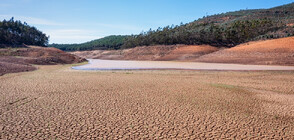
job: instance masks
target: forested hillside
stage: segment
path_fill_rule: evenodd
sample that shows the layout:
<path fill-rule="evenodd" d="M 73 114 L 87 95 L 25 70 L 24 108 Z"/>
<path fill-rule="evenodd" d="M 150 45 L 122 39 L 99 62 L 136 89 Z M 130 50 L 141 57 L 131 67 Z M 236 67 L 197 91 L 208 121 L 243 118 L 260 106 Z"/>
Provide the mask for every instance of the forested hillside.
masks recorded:
<path fill-rule="evenodd" d="M 197 45 L 205 44 L 220 47 L 232 47 L 245 42 L 257 40 L 279 38 L 286 37 L 294 35 L 294 3 L 268 9 L 243 10 L 225 13 L 204 17 L 189 23 L 175 26 L 168 26 L 154 30 L 150 29 L 149 31 L 143 32 L 137 35 L 125 36 L 111 36 L 81 44 L 55 44 L 49 45 L 66 51 L 106 49 L 121 49 L 131 48 L 139 46 L 162 45 L 172 45 L 176 44 Z"/>
<path fill-rule="evenodd" d="M 130 48 L 138 46 L 145 46 L 162 44 L 166 45 L 179 44 L 208 44 L 214 46 L 222 46 L 231 47 L 246 42 L 255 40 L 277 38 L 292 36 L 294 35 L 294 3 L 286 5 L 277 7 L 269 9 L 243 10 L 204 17 L 200 19 L 193 22 L 178 26 L 167 26 L 163 28 L 159 28 L 156 30 L 151 30 L 142 33 L 138 35 L 134 35 L 128 38 L 125 42 L 122 48 Z"/>
<path fill-rule="evenodd" d="M 48 36 L 40 31 L 34 27 L 27 25 L 27 23 L 23 23 L 20 21 L 15 21 L 14 18 L 9 19 L 11 20 L 5 21 L 7 20 L 0 21 L 0 49 L 1 47 L 10 46 L 8 47 L 14 46 L 23 45 L 21 44 L 32 45 L 44 46 L 48 45 Z"/>
<path fill-rule="evenodd" d="M 99 39 L 95 40 L 80 44 L 52 44 L 48 45 L 51 47 L 55 47 L 62 50 L 67 51 L 76 51 L 93 50 L 100 50 L 117 49 L 121 49 L 119 48 L 123 45 L 124 41 L 127 37 L 128 36 L 116 35 L 111 35 L 113 36 L 109 36 Z"/>

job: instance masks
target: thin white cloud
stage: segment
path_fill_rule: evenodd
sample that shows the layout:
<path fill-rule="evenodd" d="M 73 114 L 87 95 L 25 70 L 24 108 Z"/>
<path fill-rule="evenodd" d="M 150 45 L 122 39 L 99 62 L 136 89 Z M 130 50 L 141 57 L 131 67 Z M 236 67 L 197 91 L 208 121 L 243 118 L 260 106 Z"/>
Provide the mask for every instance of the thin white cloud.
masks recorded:
<path fill-rule="evenodd" d="M 0 19 L 4 19 L 8 20 L 12 17 L 14 17 L 15 20 L 21 20 L 23 22 L 27 22 L 28 24 L 41 25 L 49 25 L 54 26 L 59 25 L 63 25 L 63 24 L 48 20 L 39 18 L 31 17 L 22 16 L 6 15 L 0 15 Z"/>
<path fill-rule="evenodd" d="M 57 29 L 53 30 L 44 30 L 45 33 L 50 36 L 50 43 L 81 43 L 96 39 L 103 37 L 104 36 L 98 35 L 97 36 L 98 31 L 90 30 L 71 29 L 70 29 Z"/>
<path fill-rule="evenodd" d="M 67 36 L 80 35 L 78 36 L 82 35 L 85 35 L 94 34 L 98 32 L 93 30 L 89 30 L 73 29 L 54 29 L 52 30 L 44 30 L 45 33 L 51 36 L 51 35 L 54 36 Z"/>
<path fill-rule="evenodd" d="M 104 36 L 91 36 L 79 35 L 81 36 L 77 35 L 72 35 L 70 36 L 53 36 L 51 37 L 50 35 L 49 41 L 52 45 L 52 43 L 65 44 L 83 43 L 86 42 L 96 39 L 102 38 Z"/>
<path fill-rule="evenodd" d="M 100 26 L 108 28 L 116 29 L 125 30 L 137 31 L 142 30 L 142 28 L 135 26 L 126 25 L 118 24 L 111 24 L 99 23 L 94 25 L 99 26 Z"/>
<path fill-rule="evenodd" d="M 79 35 L 81 36 L 77 35 L 73 35 L 69 36 L 55 36 L 52 38 L 51 36 L 50 39 L 51 41 L 52 39 L 55 40 L 67 39 L 68 40 L 63 40 L 63 42 L 68 42 L 70 40 L 76 40 L 73 42 L 69 42 L 72 43 L 79 43 L 89 41 L 96 39 L 98 39 L 102 37 L 103 36 L 91 36 Z M 86 41 L 81 41 L 81 40 L 85 40 Z"/>
<path fill-rule="evenodd" d="M 76 29 L 58 29 L 54 30 L 49 30 L 47 31 L 55 34 L 87 34 L 93 32 L 93 31 L 86 30 Z"/>

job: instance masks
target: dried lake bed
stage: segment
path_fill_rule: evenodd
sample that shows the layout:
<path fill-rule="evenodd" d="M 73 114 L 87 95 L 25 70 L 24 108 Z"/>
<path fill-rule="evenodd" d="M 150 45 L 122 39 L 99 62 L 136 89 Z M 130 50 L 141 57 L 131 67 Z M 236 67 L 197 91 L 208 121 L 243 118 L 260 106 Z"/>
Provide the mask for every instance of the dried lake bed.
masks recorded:
<path fill-rule="evenodd" d="M 234 64 L 212 63 L 190 62 L 167 61 L 138 61 L 108 60 L 92 59 L 88 59 L 89 63 L 85 65 L 72 67 L 74 68 L 72 69 L 81 70 L 140 70 L 165 69 L 172 69 L 193 70 L 238 70 L 242 71 L 251 70 L 294 70 L 294 66 L 282 66 L 260 65 L 250 65 Z"/>
<path fill-rule="evenodd" d="M 124 139 L 252 139 L 292 139 L 294 135 L 294 80 L 294 71 L 197 71 L 175 70 L 142 70 L 138 71 L 128 70 L 96 71 L 72 70 L 73 65 L 57 65 L 55 66 L 39 66 L 38 70 L 29 72 L 7 74 L 0 77 L 0 139 Z"/>

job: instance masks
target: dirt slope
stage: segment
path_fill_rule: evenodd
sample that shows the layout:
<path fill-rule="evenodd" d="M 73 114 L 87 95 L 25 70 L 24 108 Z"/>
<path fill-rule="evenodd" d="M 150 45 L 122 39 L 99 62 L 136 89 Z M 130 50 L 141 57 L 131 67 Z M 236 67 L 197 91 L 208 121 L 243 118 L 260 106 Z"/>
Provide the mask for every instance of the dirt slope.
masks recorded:
<path fill-rule="evenodd" d="M 27 46 L 27 48 L 12 48 L 0 49 L 0 75 L 2 75 L 6 73 L 29 71 L 37 69 L 30 64 L 45 65 L 66 64 L 78 63 L 86 60 L 82 58 L 68 53 L 67 53 L 55 48 L 47 48 L 35 46 Z"/>
<path fill-rule="evenodd" d="M 200 46 L 194 45 L 159 45 L 155 46 L 145 46 L 122 50 L 110 50 L 104 51 L 100 50 L 92 51 L 77 52 L 73 52 L 73 54 L 86 58 L 98 59 L 119 60 L 163 60 L 168 61 L 172 60 L 187 61 L 191 61 L 200 56 L 214 52 L 218 50 L 218 48 L 207 45 L 198 45 Z"/>
<path fill-rule="evenodd" d="M 273 39 L 274 40 L 259 41 L 246 43 L 232 48 L 226 49 L 221 50 L 213 53 L 202 56 L 195 60 L 195 61 L 206 62 L 229 63 L 255 64 L 279 65 L 294 65 L 294 37 L 287 37 L 289 38 Z"/>
<path fill-rule="evenodd" d="M 23 59 L 10 56 L 6 57 L 0 57 L 0 76 L 1 76 L 7 73 L 11 73 L 22 72 L 36 70 L 36 67 L 33 66 L 29 64 L 24 62 Z"/>
<path fill-rule="evenodd" d="M 82 61 L 85 60 L 79 57 L 65 52 L 55 48 L 47 48 L 35 46 L 28 46 L 28 48 L 7 49 L 1 49 L 0 52 L 0 56 L 16 56 L 21 57 L 23 58 L 25 62 L 32 64 L 44 65 L 59 64 L 66 64 L 77 63 Z"/>
<path fill-rule="evenodd" d="M 72 53 L 82 57 L 87 58 L 115 60 L 158 60 L 171 61 L 169 60 L 178 61 L 193 61 L 198 62 L 221 63 L 229 63 L 248 64 L 271 65 L 294 65 L 294 37 L 289 37 L 287 38 L 275 39 L 271 40 L 250 42 L 248 43 L 242 44 L 232 48 L 218 48 L 207 45 L 170 45 L 146 46 L 123 50 L 110 50 L 104 51 L 100 50 L 94 51 L 76 52 Z"/>
<path fill-rule="evenodd" d="M 201 46 L 191 45 L 188 46 L 184 45 L 178 45 L 164 46 L 160 45 L 162 46 L 141 47 L 137 47 L 124 54 L 124 58 L 127 60 L 131 60 L 135 59 L 140 60 L 163 60 L 168 61 L 172 60 L 189 61 L 199 57 L 206 54 L 211 53 L 218 50 L 217 48 L 206 45 L 199 45 Z"/>

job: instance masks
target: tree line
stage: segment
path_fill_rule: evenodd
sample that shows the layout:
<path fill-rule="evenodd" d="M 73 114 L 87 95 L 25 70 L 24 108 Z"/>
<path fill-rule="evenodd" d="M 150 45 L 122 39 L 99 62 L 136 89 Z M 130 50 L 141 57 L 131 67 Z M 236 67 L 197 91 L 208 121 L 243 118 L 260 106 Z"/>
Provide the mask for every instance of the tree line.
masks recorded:
<path fill-rule="evenodd" d="M 281 22 L 276 22 L 267 18 L 262 19 L 244 20 L 239 20 L 224 24 L 214 23 L 216 22 L 202 23 L 189 23 L 184 25 L 176 26 L 167 26 L 163 28 L 159 28 L 156 30 L 150 30 L 146 32 L 143 32 L 138 35 L 133 35 L 127 38 L 122 47 L 123 48 L 131 48 L 137 46 L 163 45 L 184 44 L 190 45 L 191 44 L 208 44 L 214 46 L 231 47 L 245 42 L 263 38 L 274 38 L 274 36 L 265 36 L 266 33 L 272 32 L 285 27 L 285 25 Z M 292 33 L 288 35 L 293 35 Z"/>
<path fill-rule="evenodd" d="M 78 51 L 95 50 L 107 50 L 120 49 L 124 42 L 127 37 L 128 36 L 122 35 L 110 35 L 112 36 L 103 37 L 105 38 L 98 39 L 84 43 L 78 44 L 52 44 L 48 45 L 51 47 L 55 47 L 62 50 L 67 51 Z"/>
<path fill-rule="evenodd" d="M 30 45 L 47 46 L 48 44 L 49 37 L 47 36 L 36 28 L 32 26 L 29 26 L 26 22 L 22 23 L 21 21 L 17 20 L 15 21 L 13 17 L 10 20 L 6 21 L 7 20 L 0 21 L 0 44 L 5 45 L 13 45 L 11 46 L 17 45 L 21 45 L 23 44 Z"/>
<path fill-rule="evenodd" d="M 168 26 L 154 30 L 150 29 L 150 30 L 139 34 L 127 36 L 112 36 L 80 44 L 54 44 L 50 46 L 59 48 L 63 50 L 72 51 L 78 50 L 109 49 L 122 49 L 131 48 L 139 46 L 164 45 L 183 44 L 189 45 L 194 44 L 199 45 L 206 44 L 218 47 L 232 47 L 245 42 L 266 39 L 278 38 L 292 36 L 294 35 L 294 3 L 268 9 L 243 10 L 207 16 L 186 24 L 182 24 L 175 26 Z"/>

